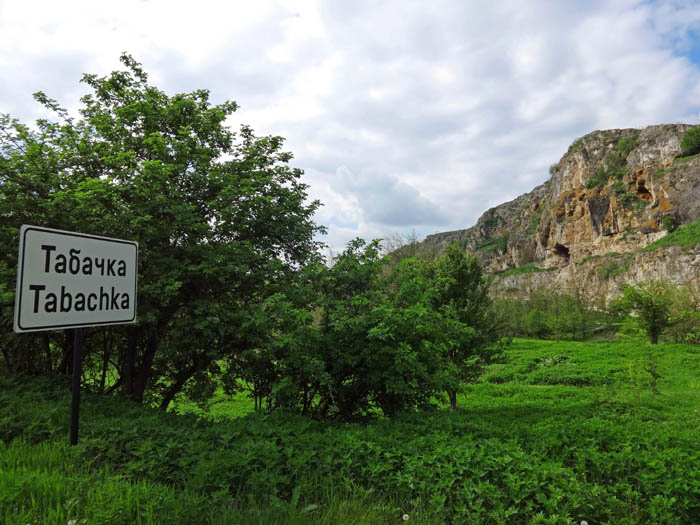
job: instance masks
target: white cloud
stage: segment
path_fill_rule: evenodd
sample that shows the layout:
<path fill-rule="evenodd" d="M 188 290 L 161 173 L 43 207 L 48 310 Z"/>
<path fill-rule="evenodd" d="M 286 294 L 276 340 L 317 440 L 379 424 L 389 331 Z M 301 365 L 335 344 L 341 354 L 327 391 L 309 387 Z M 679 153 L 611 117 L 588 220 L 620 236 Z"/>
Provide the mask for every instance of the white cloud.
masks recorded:
<path fill-rule="evenodd" d="M 338 250 L 353 236 L 381 236 L 394 231 L 426 233 L 469 227 L 485 209 L 527 191 L 548 177 L 547 167 L 558 160 L 573 139 L 595 129 L 642 126 L 664 122 L 697 121 L 700 114 L 700 68 L 690 57 L 699 48 L 700 13 L 695 2 L 505 2 L 489 3 L 446 1 L 329 2 L 297 1 L 230 3 L 202 0 L 195 4 L 168 0 L 128 0 L 112 4 L 73 0 L 61 3 L 35 0 L 0 3 L 0 108 L 26 120 L 39 114 L 29 95 L 39 89 L 73 107 L 86 88 L 77 83 L 82 72 L 105 74 L 118 67 L 118 56 L 124 49 L 144 64 L 154 83 L 170 92 L 209 88 L 215 101 L 234 99 L 242 106 L 230 124 L 249 123 L 260 133 L 284 135 L 298 167 L 305 168 L 311 196 L 325 203 L 316 218 L 330 226 L 328 240 Z"/>

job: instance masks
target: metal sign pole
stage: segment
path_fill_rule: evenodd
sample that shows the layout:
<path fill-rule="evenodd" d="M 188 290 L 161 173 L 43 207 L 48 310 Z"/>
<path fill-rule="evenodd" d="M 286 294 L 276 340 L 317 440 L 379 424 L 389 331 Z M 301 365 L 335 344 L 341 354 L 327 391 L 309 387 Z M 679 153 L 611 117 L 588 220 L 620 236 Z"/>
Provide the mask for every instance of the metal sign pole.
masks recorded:
<path fill-rule="evenodd" d="M 80 394 L 81 369 L 83 333 L 83 328 L 73 329 L 73 359 L 72 382 L 72 404 L 70 430 L 70 443 L 72 446 L 77 445 L 78 441 L 79 416 Z"/>
<path fill-rule="evenodd" d="M 70 445 L 77 445 L 78 439 L 83 327 L 136 323 L 136 313 L 138 264 L 138 242 L 28 225 L 24 224 L 20 229 L 18 252 L 17 279 L 13 328 L 16 334 L 47 330 L 70 329 L 73 336 L 72 400 L 70 427 Z"/>

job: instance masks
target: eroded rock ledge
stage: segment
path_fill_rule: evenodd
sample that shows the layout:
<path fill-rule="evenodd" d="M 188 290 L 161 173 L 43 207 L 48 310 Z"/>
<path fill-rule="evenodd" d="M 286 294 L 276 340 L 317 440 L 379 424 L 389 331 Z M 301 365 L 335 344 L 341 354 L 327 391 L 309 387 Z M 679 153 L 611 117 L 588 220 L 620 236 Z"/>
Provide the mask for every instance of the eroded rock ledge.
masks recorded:
<path fill-rule="evenodd" d="M 608 301 L 619 293 L 620 285 L 653 278 L 682 283 L 698 278 L 700 271 L 700 252 L 672 247 L 649 251 L 639 251 L 673 230 L 700 219 L 700 156 L 681 158 L 680 142 L 689 125 L 672 124 L 647 127 L 643 130 L 621 129 L 593 132 L 575 141 L 552 170 L 550 181 L 511 201 L 486 211 L 472 228 L 430 235 L 422 242 L 427 249 L 440 249 L 454 240 L 476 255 L 488 273 L 497 274 L 527 265 L 549 271 L 531 271 L 497 278 L 494 284 L 494 294 L 522 295 L 541 285 L 566 289 L 576 287 L 592 302 Z M 605 272 L 619 258 L 624 259 L 618 272 Z"/>

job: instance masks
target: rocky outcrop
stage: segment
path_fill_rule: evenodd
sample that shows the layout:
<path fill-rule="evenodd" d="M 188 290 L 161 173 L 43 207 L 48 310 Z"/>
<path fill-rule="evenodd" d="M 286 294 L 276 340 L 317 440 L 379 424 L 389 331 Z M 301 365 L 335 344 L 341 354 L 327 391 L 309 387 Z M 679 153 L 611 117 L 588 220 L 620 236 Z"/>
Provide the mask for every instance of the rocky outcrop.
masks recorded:
<path fill-rule="evenodd" d="M 649 280 L 660 280 L 680 285 L 687 285 L 700 280 L 700 246 L 691 250 L 684 250 L 677 246 L 671 246 L 650 251 L 629 252 L 625 254 L 612 254 L 605 256 L 591 258 L 559 268 L 528 272 L 512 275 L 497 275 L 491 289 L 493 294 L 500 297 L 521 298 L 528 297 L 539 288 L 553 289 L 580 297 L 588 304 L 601 309 L 619 295 L 623 284 L 632 284 Z"/>
<path fill-rule="evenodd" d="M 549 181 L 530 192 L 485 212 L 472 228 L 428 236 L 423 243 L 427 248 L 439 249 L 454 240 L 476 255 L 488 273 L 496 274 L 526 265 L 550 270 L 545 272 L 525 272 L 496 279 L 493 292 L 500 294 L 524 293 L 537 286 L 555 286 L 560 288 L 583 287 L 590 301 L 608 300 L 619 293 L 620 284 L 653 278 L 680 282 L 697 277 L 700 272 L 698 251 L 685 252 L 669 248 L 642 252 L 638 251 L 667 234 L 668 230 L 700 219 L 700 157 L 681 158 L 680 142 L 689 125 L 674 124 L 648 127 L 642 130 L 628 129 L 596 131 L 576 140 L 552 169 Z M 621 269 L 612 273 L 604 271 L 618 260 L 625 259 Z"/>

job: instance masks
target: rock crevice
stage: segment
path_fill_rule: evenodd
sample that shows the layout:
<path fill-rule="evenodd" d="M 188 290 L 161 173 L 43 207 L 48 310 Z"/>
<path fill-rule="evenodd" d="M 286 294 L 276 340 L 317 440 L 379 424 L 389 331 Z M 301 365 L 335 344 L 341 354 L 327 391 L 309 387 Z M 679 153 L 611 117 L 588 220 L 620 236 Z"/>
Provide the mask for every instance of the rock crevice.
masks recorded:
<path fill-rule="evenodd" d="M 599 271 L 606 254 L 629 254 L 629 267 L 620 272 L 613 281 L 599 284 L 607 290 L 603 295 L 609 299 L 617 294 L 621 282 L 639 280 L 650 275 L 672 281 L 686 280 L 698 275 L 697 256 L 686 252 L 674 254 L 693 266 L 679 273 L 677 264 L 655 261 L 667 258 L 655 252 L 637 253 L 643 248 L 666 234 L 669 224 L 679 227 L 700 218 L 700 157 L 682 158 L 680 146 L 683 135 L 692 126 L 681 124 L 649 126 L 643 130 L 621 129 L 593 132 L 575 141 L 556 165 L 550 180 L 514 200 L 495 207 L 484 213 L 472 228 L 430 235 L 423 242 L 429 249 L 441 249 L 450 242 L 457 241 L 467 250 L 475 254 L 488 273 L 495 274 L 534 262 L 541 268 L 557 268 L 553 271 L 513 275 L 501 286 L 496 279 L 494 291 L 505 290 L 515 282 L 529 279 L 539 285 L 561 285 L 574 279 L 591 281 L 591 274 Z M 655 268 L 651 273 L 640 271 L 642 267 Z"/>

